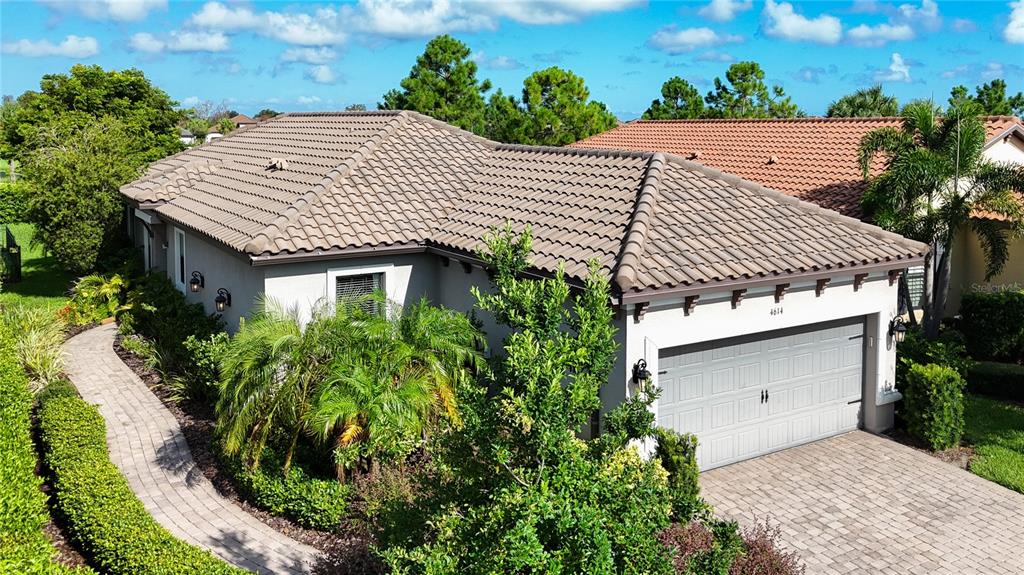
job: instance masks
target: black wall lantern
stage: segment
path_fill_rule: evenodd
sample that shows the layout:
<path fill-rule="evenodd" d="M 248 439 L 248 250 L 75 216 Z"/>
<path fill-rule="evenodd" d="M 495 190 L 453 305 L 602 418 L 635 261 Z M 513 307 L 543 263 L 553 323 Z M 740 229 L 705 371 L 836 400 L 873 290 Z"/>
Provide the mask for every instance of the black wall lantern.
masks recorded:
<path fill-rule="evenodd" d="M 640 359 L 634 364 L 632 374 L 634 383 L 638 385 L 644 385 L 650 380 L 652 376 L 651 372 L 647 368 L 647 363 L 644 359 Z"/>
<path fill-rule="evenodd" d="M 889 335 L 896 344 L 901 343 L 905 340 L 907 328 L 902 317 L 897 316 L 890 321 L 889 328 Z"/>
<path fill-rule="evenodd" d="M 217 312 L 223 312 L 226 308 L 231 306 L 231 295 L 229 291 L 224 288 L 219 288 L 215 300 L 215 304 Z"/>
<path fill-rule="evenodd" d="M 193 271 L 189 282 L 190 290 L 191 292 L 195 293 L 199 292 L 201 288 L 205 287 L 205 278 L 201 273 L 197 271 Z"/>

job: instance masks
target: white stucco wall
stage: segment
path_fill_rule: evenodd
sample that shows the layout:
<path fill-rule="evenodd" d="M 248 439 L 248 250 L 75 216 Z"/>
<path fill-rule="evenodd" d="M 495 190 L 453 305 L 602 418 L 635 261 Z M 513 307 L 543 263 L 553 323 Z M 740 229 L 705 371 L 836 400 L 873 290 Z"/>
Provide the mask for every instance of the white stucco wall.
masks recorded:
<path fill-rule="evenodd" d="M 651 303 L 641 321 L 634 322 L 634 305 L 629 305 L 625 323 L 625 338 L 624 361 L 617 365 L 613 382 L 629 380 L 634 363 L 641 358 L 645 359 L 657 385 L 658 353 L 660 349 L 851 317 L 867 316 L 864 413 L 864 424 L 867 429 L 880 430 L 891 426 L 892 405 L 899 395 L 891 393 L 895 379 L 895 349 L 887 334 L 889 321 L 897 312 L 897 285 L 890 286 L 885 273 L 876 273 L 868 277 L 858 292 L 853 291 L 853 276 L 834 276 L 821 297 L 815 296 L 815 283 L 793 284 L 779 305 L 774 302 L 774 286 L 748 289 L 738 309 L 731 308 L 731 292 L 702 294 L 692 314 L 685 316 L 681 300 L 671 300 Z"/>
<path fill-rule="evenodd" d="M 1011 136 L 1011 137 L 995 142 L 985 149 L 984 153 L 984 157 L 989 160 L 995 162 L 1006 162 L 1018 164 L 1024 164 L 1024 142 L 1019 138 Z"/>
<path fill-rule="evenodd" d="M 259 266 L 264 272 L 264 290 L 267 296 L 273 298 L 286 307 L 297 306 L 303 318 L 309 318 L 312 309 L 321 301 L 333 302 L 333 278 L 340 274 L 385 273 L 384 287 L 389 300 L 404 305 L 413 303 L 423 297 L 436 302 L 437 285 L 437 267 L 436 256 L 424 254 L 406 254 L 402 255 L 287 263 Z"/>

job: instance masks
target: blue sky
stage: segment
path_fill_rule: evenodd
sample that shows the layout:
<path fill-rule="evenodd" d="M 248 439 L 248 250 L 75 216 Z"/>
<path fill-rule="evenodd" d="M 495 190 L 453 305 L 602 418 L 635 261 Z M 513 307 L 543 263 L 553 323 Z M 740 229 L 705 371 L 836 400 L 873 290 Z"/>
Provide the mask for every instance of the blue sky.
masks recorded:
<path fill-rule="evenodd" d="M 398 85 L 429 38 L 445 31 L 468 43 L 480 65 L 480 75 L 507 91 L 518 93 L 528 73 L 552 65 L 568 68 L 585 78 L 593 97 L 606 103 L 621 119 L 641 115 L 667 78 L 678 74 L 706 92 L 732 61 L 753 59 L 810 114 L 823 114 L 830 101 L 858 87 L 880 82 L 902 101 L 925 96 L 944 102 L 953 84 L 972 86 L 996 77 L 1004 77 L 1013 92 L 1024 90 L 1024 1 L 935 2 L 931 0 L 822 2 L 727 0 L 675 2 L 624 0 L 463 1 L 457 0 L 365 0 L 345 3 L 273 2 L 169 2 L 165 0 L 42 0 L 0 3 L 2 42 L 0 92 L 13 95 L 37 88 L 41 74 L 66 71 L 75 62 L 99 64 L 107 68 L 137 67 L 183 105 L 206 99 L 251 114 L 266 106 L 280 111 L 340 109 L 354 102 L 373 107 L 383 92 Z"/>

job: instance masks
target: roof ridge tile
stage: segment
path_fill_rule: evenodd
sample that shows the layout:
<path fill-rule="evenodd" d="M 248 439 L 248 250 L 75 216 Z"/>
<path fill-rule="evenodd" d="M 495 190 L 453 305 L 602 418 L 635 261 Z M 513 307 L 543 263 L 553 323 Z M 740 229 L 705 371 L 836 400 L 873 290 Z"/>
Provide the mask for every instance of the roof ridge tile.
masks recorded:
<path fill-rule="evenodd" d="M 637 198 L 633 217 L 629 224 L 622 242 L 621 254 L 614 275 L 614 281 L 620 288 L 624 292 L 633 287 L 639 271 L 639 259 L 644 250 L 647 236 L 650 228 L 653 212 L 658 200 L 658 192 L 666 156 L 659 152 L 651 155 Z"/>
<path fill-rule="evenodd" d="M 283 231 L 287 225 L 295 220 L 322 194 L 332 188 L 334 184 L 350 172 L 372 154 L 382 143 L 393 135 L 398 129 L 406 124 L 408 116 L 400 114 L 395 114 L 399 121 L 389 122 L 372 137 L 367 140 L 338 166 L 329 172 L 309 190 L 293 202 L 261 231 L 257 234 L 244 246 L 243 251 L 252 254 L 260 254 L 269 250 L 274 235 Z"/>

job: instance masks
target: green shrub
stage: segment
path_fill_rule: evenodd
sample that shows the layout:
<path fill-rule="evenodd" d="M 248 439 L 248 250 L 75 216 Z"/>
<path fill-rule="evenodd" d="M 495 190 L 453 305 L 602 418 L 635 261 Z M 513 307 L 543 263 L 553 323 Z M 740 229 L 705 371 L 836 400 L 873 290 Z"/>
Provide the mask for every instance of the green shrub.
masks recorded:
<path fill-rule="evenodd" d="M 0 182 L 0 224 L 16 223 L 25 221 L 25 215 L 27 207 L 26 190 L 26 186 L 20 182 Z"/>
<path fill-rule="evenodd" d="M 223 562 L 210 553 L 176 539 L 149 515 L 120 472 L 111 462 L 107 451 L 104 420 L 96 409 L 78 397 L 52 397 L 42 404 L 39 412 L 41 435 L 45 450 L 45 461 L 52 474 L 58 506 L 67 520 L 69 530 L 96 566 L 104 572 L 116 575 L 168 575 L 184 573 L 232 574 L 245 572 Z"/>
<path fill-rule="evenodd" d="M 272 513 L 290 518 L 302 526 L 329 531 L 337 530 L 348 509 L 349 487 L 334 479 L 324 479 L 310 476 L 299 464 L 293 464 L 286 478 L 282 474 L 282 460 L 276 453 L 269 449 L 264 452 L 260 467 L 249 470 L 235 457 L 223 456 L 222 460 L 240 492 L 253 504 Z"/>
<path fill-rule="evenodd" d="M 707 506 L 700 497 L 699 470 L 696 455 L 698 441 L 696 435 L 680 433 L 669 429 L 658 427 L 656 431 L 657 444 L 655 454 L 669 475 L 668 479 L 673 501 L 673 520 L 685 523 L 707 510 Z"/>
<path fill-rule="evenodd" d="M 975 364 L 968 373 L 967 380 L 967 388 L 970 392 L 1013 401 L 1024 402 L 1024 366 L 1015 364 L 983 361 Z"/>
<path fill-rule="evenodd" d="M 960 311 L 960 328 L 966 336 L 967 350 L 974 359 L 1013 362 L 1024 362 L 1024 289 L 1017 288 L 990 292 L 973 291 L 963 294 Z"/>
<path fill-rule="evenodd" d="M 920 330 L 907 330 L 905 341 L 897 345 L 897 352 L 899 360 L 896 367 L 896 389 L 902 392 L 906 386 L 907 373 L 913 364 L 934 364 L 946 366 L 955 370 L 962 378 L 966 378 L 968 371 L 974 363 L 967 354 L 963 341 L 963 337 L 957 331 L 944 331 L 936 341 L 927 340 Z"/>
<path fill-rule="evenodd" d="M 118 273 L 107 277 L 97 274 L 91 274 L 78 279 L 72 288 L 70 304 L 71 314 L 70 321 L 77 325 L 87 325 L 114 316 L 124 303 L 127 282 Z"/>
<path fill-rule="evenodd" d="M 172 385 L 177 396 L 200 400 L 212 400 L 217 398 L 218 384 L 220 380 L 220 361 L 230 341 L 230 336 L 225 332 L 217 332 L 207 337 L 202 338 L 191 335 L 184 340 L 183 345 L 186 355 L 186 360 L 180 367 L 180 375 L 176 377 Z"/>
<path fill-rule="evenodd" d="M 964 429 L 964 400 L 963 395 L 964 381 L 955 370 L 947 366 L 932 364 L 912 364 L 907 373 L 907 383 L 903 393 L 903 416 L 910 434 L 924 441 L 934 450 L 946 449 L 958 445 Z"/>
<path fill-rule="evenodd" d="M 35 473 L 36 456 L 32 440 L 30 414 L 34 398 L 29 389 L 29 382 L 15 356 L 15 340 L 9 326 L 0 324 L 0 573 L 35 575 L 62 573 L 87 573 L 86 569 L 71 570 L 55 562 L 56 551 L 42 530 L 48 521 L 47 497 L 40 489 L 42 481 Z"/>
<path fill-rule="evenodd" d="M 133 282 L 127 297 L 126 309 L 120 312 L 117 317 L 125 331 L 143 336 L 153 342 L 164 372 L 176 372 L 187 363 L 189 355 L 183 342 L 191 335 L 203 340 L 224 329 L 223 324 L 218 314 L 207 315 L 201 303 L 189 303 L 168 277 L 161 274 L 149 274 Z"/>
<path fill-rule="evenodd" d="M 735 560 L 744 550 L 744 543 L 739 533 L 738 523 L 729 521 L 693 521 L 686 523 L 674 523 L 659 534 L 658 541 L 672 552 L 675 572 L 680 575 L 728 575 Z"/>
<path fill-rule="evenodd" d="M 9 326 L 16 337 L 16 356 L 32 380 L 34 392 L 62 376 L 64 366 L 62 346 L 64 342 L 64 323 L 52 309 L 42 307 L 12 306 L 3 309 L 1 321 Z"/>
<path fill-rule="evenodd" d="M 60 378 L 51 382 L 37 394 L 36 401 L 41 404 L 57 397 L 79 397 L 77 389 L 67 378 Z"/>

